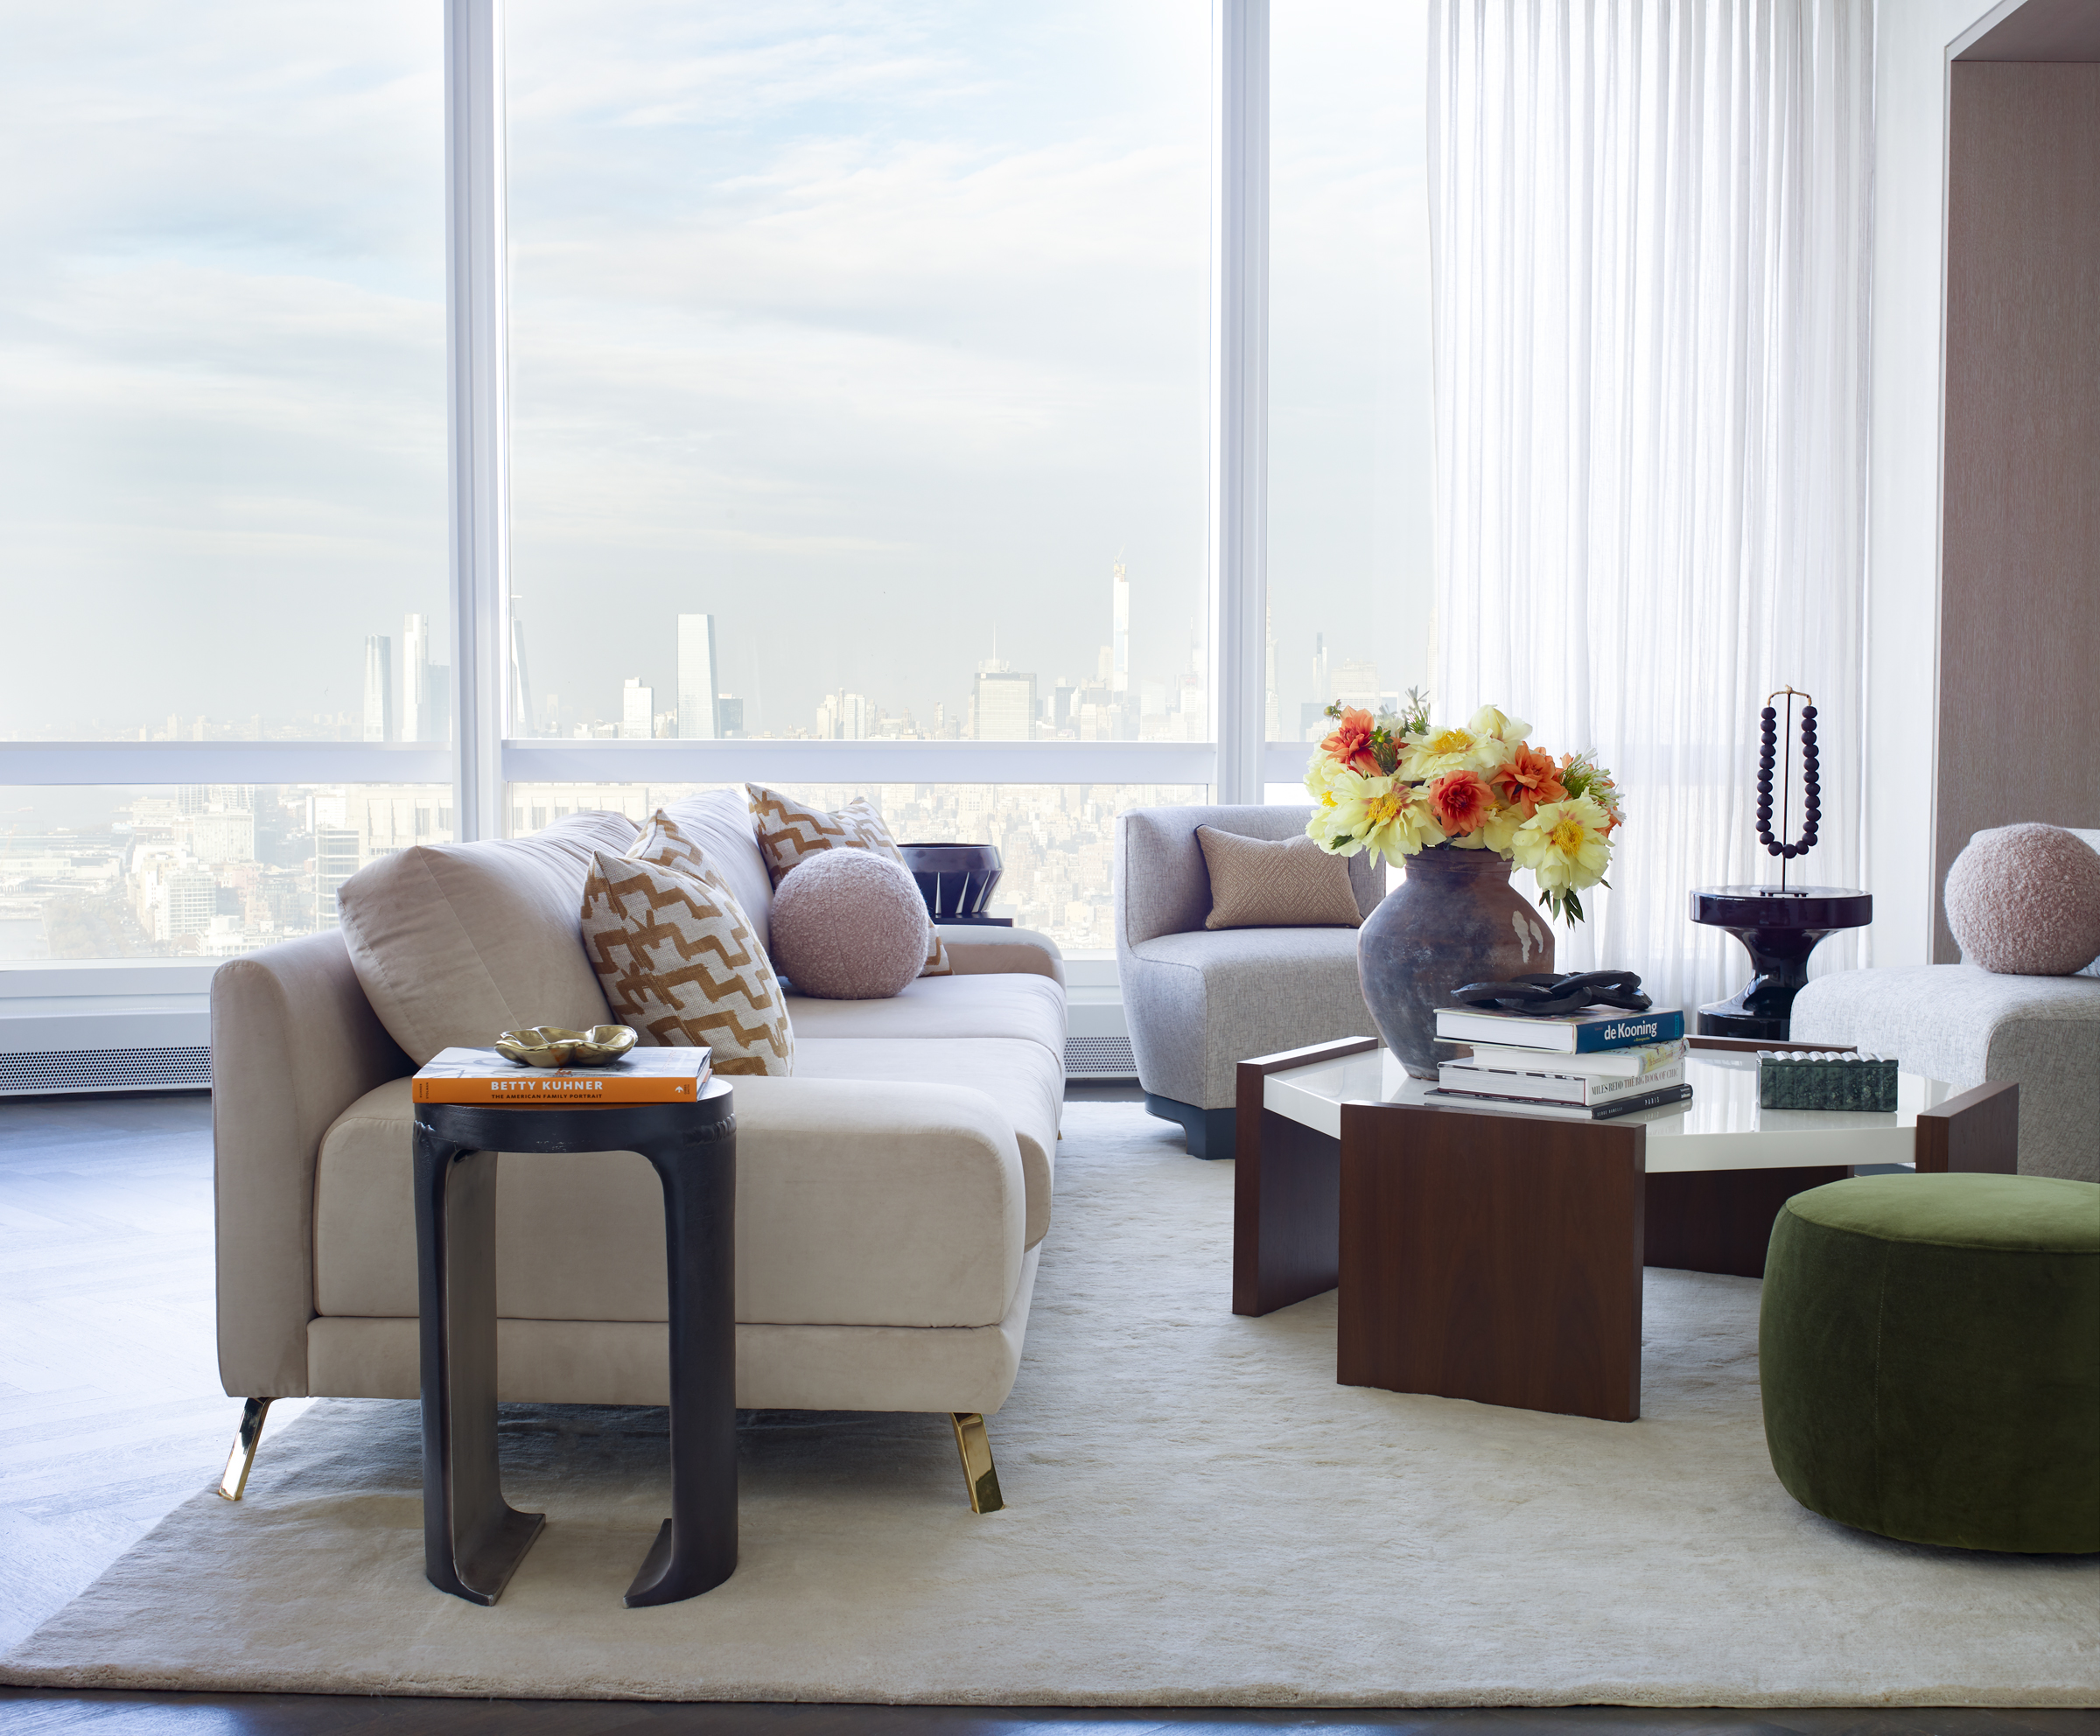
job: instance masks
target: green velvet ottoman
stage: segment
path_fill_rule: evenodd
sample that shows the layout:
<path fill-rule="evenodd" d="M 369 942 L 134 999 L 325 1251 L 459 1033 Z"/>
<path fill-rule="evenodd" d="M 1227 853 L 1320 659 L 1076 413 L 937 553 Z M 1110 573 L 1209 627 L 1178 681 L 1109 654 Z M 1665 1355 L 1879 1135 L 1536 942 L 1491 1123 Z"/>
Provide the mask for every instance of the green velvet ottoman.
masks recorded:
<path fill-rule="evenodd" d="M 1805 1507 L 1841 1522 L 1908 1542 L 2024 1553 L 2100 1551 L 2100 1185 L 2042 1177 L 1953 1173 L 1861 1177 L 1810 1190 L 1789 1200 L 1775 1220 L 1762 1287 L 1760 1352 L 1764 1419 L 1772 1464 L 1783 1487 Z"/>

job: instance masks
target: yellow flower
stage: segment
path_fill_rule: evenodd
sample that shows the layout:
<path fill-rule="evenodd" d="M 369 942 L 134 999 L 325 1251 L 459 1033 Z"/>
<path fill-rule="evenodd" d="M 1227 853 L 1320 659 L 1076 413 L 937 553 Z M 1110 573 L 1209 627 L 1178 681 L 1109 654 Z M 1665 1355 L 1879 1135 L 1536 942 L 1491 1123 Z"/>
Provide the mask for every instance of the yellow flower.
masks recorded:
<path fill-rule="evenodd" d="M 1584 889 L 1600 883 L 1608 866 L 1610 849 L 1606 832 L 1610 818 L 1601 806 L 1586 798 L 1543 804 L 1515 833 L 1512 848 L 1516 861 L 1533 872 L 1542 892 Z"/>
<path fill-rule="evenodd" d="M 1484 847 L 1506 858 L 1512 857 L 1514 838 L 1525 822 L 1521 808 L 1512 806 L 1500 806 L 1489 816 L 1475 836 L 1480 838 Z"/>
<path fill-rule="evenodd" d="M 1341 841 L 1322 846 L 1346 856 L 1368 847 L 1396 865 L 1426 845 L 1443 842 L 1443 831 L 1419 795 L 1392 776 L 1369 777 L 1346 772 L 1334 787 L 1335 805 L 1331 811 L 1323 807 L 1307 830 L 1320 842 L 1320 833 L 1313 830 L 1330 811 L 1334 816 L 1328 836 Z"/>
<path fill-rule="evenodd" d="M 1478 718 L 1472 727 L 1434 727 L 1405 738 L 1409 748 L 1398 769 L 1398 774 L 1409 782 L 1425 782 L 1452 770 L 1472 769 L 1490 779 L 1516 746 L 1478 727 Z"/>
<path fill-rule="evenodd" d="M 1468 728 L 1472 732 L 1511 744 L 1520 743 L 1527 738 L 1531 726 L 1522 720 L 1510 718 L 1495 706 L 1483 706 L 1471 720 Z"/>
<path fill-rule="evenodd" d="M 1334 788 L 1338 778 L 1351 774 L 1346 766 L 1325 752 L 1316 752 L 1309 762 L 1303 780 L 1305 788 L 1312 800 L 1318 803 Z"/>

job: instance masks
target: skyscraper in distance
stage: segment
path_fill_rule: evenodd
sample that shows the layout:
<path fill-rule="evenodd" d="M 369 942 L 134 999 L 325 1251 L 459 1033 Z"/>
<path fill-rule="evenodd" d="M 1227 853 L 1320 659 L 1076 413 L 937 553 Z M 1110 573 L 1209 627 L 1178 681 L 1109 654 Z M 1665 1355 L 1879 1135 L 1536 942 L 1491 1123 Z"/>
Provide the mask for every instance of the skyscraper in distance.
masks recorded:
<path fill-rule="evenodd" d="M 717 624 L 712 614 L 681 614 L 677 617 L 677 732 L 680 739 L 720 739 L 722 733 L 718 704 Z"/>
<path fill-rule="evenodd" d="M 1118 560 L 1113 566 L 1112 592 L 1112 689 L 1119 697 L 1129 690 L 1130 684 L 1129 654 L 1130 588 L 1124 564 Z"/>
<path fill-rule="evenodd" d="M 989 741 L 1026 741 L 1033 738 L 1037 710 L 1036 678 L 1033 673 L 1012 671 L 1005 662 L 995 658 L 981 662 L 974 682 L 973 700 L 976 739 Z"/>
<path fill-rule="evenodd" d="M 419 742 L 435 738 L 430 688 L 430 648 L 427 616 L 421 613 L 409 613 L 404 621 L 400 709 L 400 740 Z"/>
<path fill-rule="evenodd" d="M 619 738 L 645 740 L 652 738 L 654 732 L 654 689 L 640 682 L 639 676 L 626 679 L 622 692 L 622 713 Z"/>
<path fill-rule="evenodd" d="M 365 742 L 385 742 L 396 739 L 391 637 L 385 635 L 369 635 L 364 640 L 363 719 L 362 738 Z"/>

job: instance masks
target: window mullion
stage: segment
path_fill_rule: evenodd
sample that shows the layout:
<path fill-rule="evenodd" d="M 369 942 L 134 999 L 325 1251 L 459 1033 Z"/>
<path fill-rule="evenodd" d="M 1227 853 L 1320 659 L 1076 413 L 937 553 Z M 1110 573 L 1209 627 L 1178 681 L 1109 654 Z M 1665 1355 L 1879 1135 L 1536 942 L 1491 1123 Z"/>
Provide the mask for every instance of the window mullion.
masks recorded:
<path fill-rule="evenodd" d="M 1218 747 L 1217 801 L 1256 803 L 1262 799 L 1265 730 L 1268 218 L 1269 214 L 1269 0 L 1214 0 L 1209 538 L 1214 732 Z"/>
<path fill-rule="evenodd" d="M 454 820 L 461 840 L 502 836 L 501 739 L 503 735 L 508 568 L 507 242 L 505 230 L 502 18 L 500 0 L 445 0 L 449 486 L 453 668 Z"/>

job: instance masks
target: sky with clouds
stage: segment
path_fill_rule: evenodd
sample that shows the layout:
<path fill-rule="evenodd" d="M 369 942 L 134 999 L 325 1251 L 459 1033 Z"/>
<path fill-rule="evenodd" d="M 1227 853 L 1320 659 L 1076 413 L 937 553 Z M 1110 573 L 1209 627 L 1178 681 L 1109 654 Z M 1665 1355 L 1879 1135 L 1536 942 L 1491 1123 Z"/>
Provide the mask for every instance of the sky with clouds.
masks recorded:
<path fill-rule="evenodd" d="M 723 631 L 721 679 L 760 730 L 808 726 L 822 693 L 842 686 L 923 717 L 962 704 L 976 662 L 992 653 L 1047 680 L 1088 672 L 1107 632 L 1110 564 L 1129 567 L 1137 674 L 1177 676 L 1203 617 L 1209 10 L 1198 0 L 1075 0 L 1055 8 L 884 0 L 797 0 L 761 9 L 655 0 L 509 0 L 513 581 L 536 690 L 559 692 L 565 718 L 617 716 L 621 678 L 640 675 L 672 704 L 676 614 L 713 612 Z M 441 46 L 435 4 L 291 8 L 215 1 L 194 5 L 0 6 L 11 48 L 0 66 L 0 191 L 13 244 L 0 252 L 0 500 L 10 592 L 34 598 L 40 648 L 93 646 L 93 656 L 8 651 L 0 732 L 117 733 L 172 712 L 230 718 L 357 709 L 362 637 L 444 609 Z M 1310 674 L 1310 633 L 1413 679 L 1427 643 L 1428 379 L 1419 6 L 1278 0 L 1275 10 L 1271 574 L 1288 735 Z"/>

